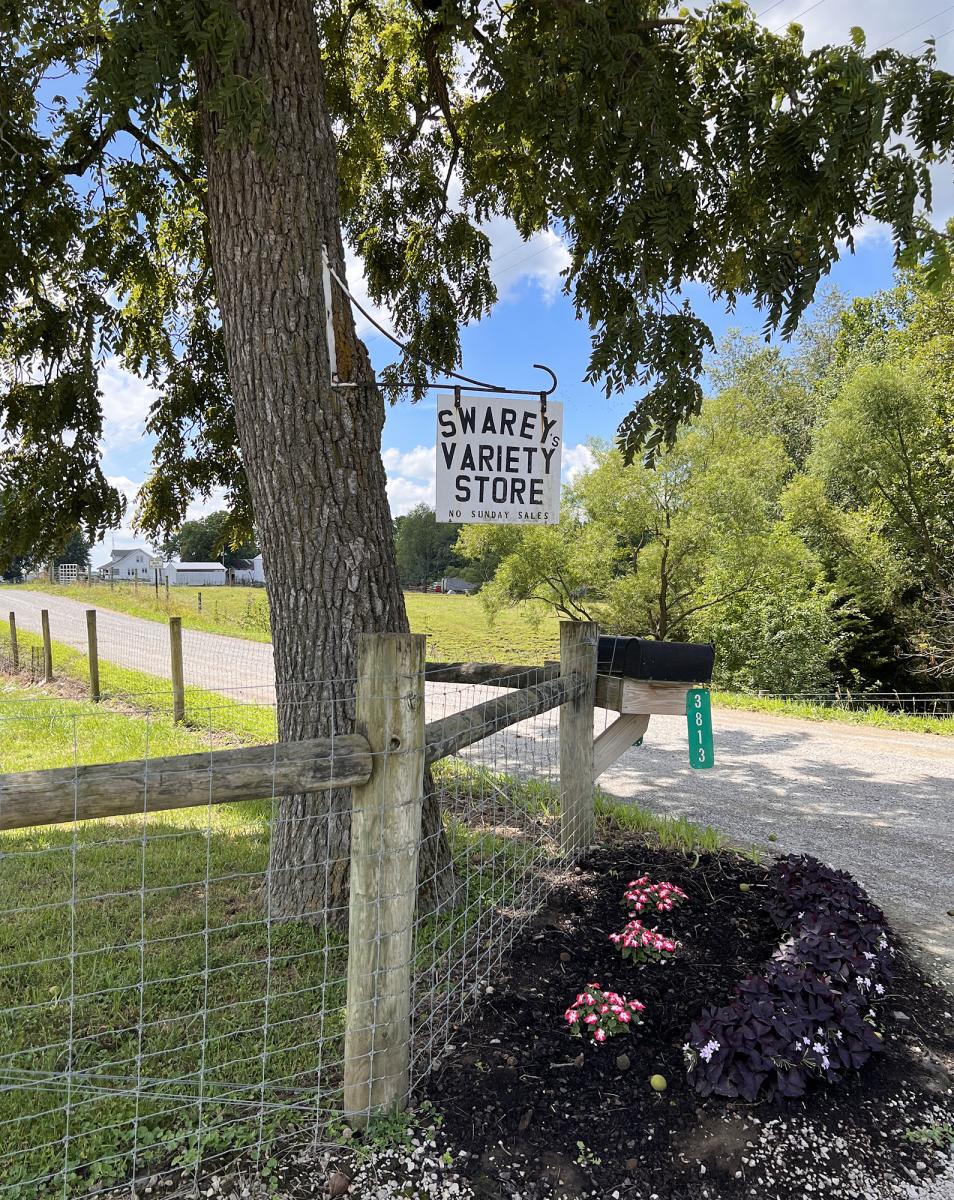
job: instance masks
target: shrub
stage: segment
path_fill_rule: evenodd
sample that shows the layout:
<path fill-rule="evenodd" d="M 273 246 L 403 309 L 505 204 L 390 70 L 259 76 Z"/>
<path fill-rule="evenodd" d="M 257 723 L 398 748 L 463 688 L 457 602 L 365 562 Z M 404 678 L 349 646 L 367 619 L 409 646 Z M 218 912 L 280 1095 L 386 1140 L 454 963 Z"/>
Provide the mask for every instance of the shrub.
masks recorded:
<path fill-rule="evenodd" d="M 767 875 L 772 894 L 767 906 L 777 925 L 788 933 L 762 974 L 736 985 L 734 999 L 722 1007 L 706 1009 L 692 1027 L 686 1049 L 690 1082 L 703 1095 L 715 1094 L 746 1099 L 801 1096 L 813 1077 L 833 1084 L 846 1072 L 859 1069 L 882 1044 L 873 1024 L 876 1014 L 870 1006 L 885 991 L 881 978 L 891 978 L 891 951 L 883 914 L 851 876 L 804 855 L 781 858 Z"/>
<path fill-rule="evenodd" d="M 885 922 L 884 914 L 870 899 L 865 891 L 848 873 L 831 867 L 808 855 L 789 855 L 779 859 L 768 873 L 767 882 L 773 893 L 768 905 L 769 914 L 781 929 L 792 930 L 806 915 L 842 912 L 852 914 L 869 924 L 883 926 Z"/>
<path fill-rule="evenodd" d="M 801 1096 L 813 1077 L 833 1084 L 847 1071 L 859 1069 L 880 1046 L 880 1037 L 862 1013 L 858 993 L 837 991 L 828 979 L 810 967 L 780 965 L 736 985 L 736 998 L 723 1007 L 707 1009 L 692 1026 L 686 1049 L 689 1066 L 689 1081 L 703 1097 L 713 1094 L 752 1101 L 757 1098 L 770 1099 L 776 1095 L 791 1098 Z"/>

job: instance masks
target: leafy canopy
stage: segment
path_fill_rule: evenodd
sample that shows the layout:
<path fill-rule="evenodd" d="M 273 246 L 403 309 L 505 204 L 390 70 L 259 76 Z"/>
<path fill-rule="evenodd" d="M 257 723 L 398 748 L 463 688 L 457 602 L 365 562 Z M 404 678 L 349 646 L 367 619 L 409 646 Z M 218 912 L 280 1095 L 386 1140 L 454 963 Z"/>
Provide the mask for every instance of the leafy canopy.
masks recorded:
<path fill-rule="evenodd" d="M 771 34 L 736 0 L 671 17 L 660 0 L 526 0 L 501 7 L 465 0 L 417 5 L 406 0 L 318 0 L 316 11 L 325 50 L 327 101 L 339 139 L 340 202 L 345 232 L 363 262 L 373 299 L 389 305 L 410 351 L 389 376 L 415 382 L 459 363 L 459 324 L 483 315 L 495 300 L 484 222 L 496 213 L 510 216 L 524 236 L 554 227 L 571 253 L 565 288 L 594 335 L 587 377 L 614 393 L 636 387 L 642 393 L 620 429 L 626 450 L 658 449 L 702 402 L 698 377 L 711 336 L 683 290 L 692 281 L 729 303 L 747 293 L 765 310 L 766 326 L 790 335 L 819 283 L 863 218 L 891 226 L 899 260 L 925 259 L 937 279 L 948 271 L 948 242 L 917 215 L 930 198 L 929 164 L 950 153 L 954 130 L 952 78 L 936 69 L 932 48 L 912 58 L 889 48 L 869 52 L 858 30 L 849 44 L 805 53 L 799 27 Z M 271 100 L 260 79 L 238 76 L 231 63 L 245 31 L 230 0 L 113 1 L 9 0 L 0 9 L 0 359 L 6 368 L 0 396 L 0 542 L 8 555 L 59 540 L 81 522 L 91 536 L 121 518 L 122 502 L 101 471 L 99 367 L 111 357 L 158 389 L 148 426 L 157 439 L 154 471 L 142 500 L 143 527 L 153 535 L 180 523 L 190 497 L 224 485 L 236 526 L 251 529 L 249 494 L 239 455 L 209 250 L 201 127 L 197 119 L 196 64 L 214 55 L 220 81 L 206 101 L 225 118 L 223 135 L 268 158 L 263 116 Z"/>

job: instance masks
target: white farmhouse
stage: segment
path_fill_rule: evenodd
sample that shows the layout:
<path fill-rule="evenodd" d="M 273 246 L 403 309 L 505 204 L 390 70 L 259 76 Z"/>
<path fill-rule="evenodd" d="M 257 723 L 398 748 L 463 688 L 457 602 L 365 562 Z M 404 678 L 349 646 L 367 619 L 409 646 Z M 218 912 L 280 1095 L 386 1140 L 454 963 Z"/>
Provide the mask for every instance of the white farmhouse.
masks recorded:
<path fill-rule="evenodd" d="M 133 547 L 125 549 L 114 549 L 109 562 L 97 568 L 97 572 L 103 579 L 151 581 L 155 578 L 155 572 L 160 566 L 160 560 L 143 547 Z"/>
<path fill-rule="evenodd" d="M 161 577 L 172 586 L 183 585 L 204 587 L 225 585 L 227 581 L 227 571 L 223 564 L 216 562 L 193 562 L 169 561 L 161 570 Z"/>

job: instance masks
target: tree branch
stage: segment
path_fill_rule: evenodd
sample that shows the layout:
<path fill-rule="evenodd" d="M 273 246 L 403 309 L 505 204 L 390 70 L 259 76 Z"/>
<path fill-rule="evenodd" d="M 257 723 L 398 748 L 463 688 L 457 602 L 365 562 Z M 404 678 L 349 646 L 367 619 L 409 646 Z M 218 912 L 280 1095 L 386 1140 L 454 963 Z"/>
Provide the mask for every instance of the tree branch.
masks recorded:
<path fill-rule="evenodd" d="M 195 182 L 182 165 L 171 153 L 144 131 L 140 129 L 130 121 L 119 126 L 119 131 L 127 133 L 144 147 L 163 160 L 170 172 L 203 203 L 205 198 L 196 186 Z"/>
<path fill-rule="evenodd" d="M 60 180 L 73 175 L 82 175 L 95 161 L 119 130 L 120 125 L 119 118 L 115 117 L 108 122 L 96 137 L 92 138 L 83 153 L 73 161 L 57 163 L 39 174 L 31 187 L 12 205 L 0 214 L 0 219 L 4 219 L 17 215 L 32 196 L 44 191 Z"/>

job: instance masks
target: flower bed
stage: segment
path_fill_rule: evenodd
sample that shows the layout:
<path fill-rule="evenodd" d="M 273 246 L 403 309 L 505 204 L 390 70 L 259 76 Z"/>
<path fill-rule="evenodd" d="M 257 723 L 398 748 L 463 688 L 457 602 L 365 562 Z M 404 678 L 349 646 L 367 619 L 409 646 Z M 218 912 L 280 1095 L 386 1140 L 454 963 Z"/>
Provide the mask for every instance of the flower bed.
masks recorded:
<path fill-rule="evenodd" d="M 553 897 L 536 924 L 520 938 L 491 991 L 464 1019 L 454 1039 L 455 1049 L 426 1081 L 425 1096 L 444 1117 L 439 1140 L 475 1197 L 535 1199 L 594 1196 L 624 1200 L 801 1200 L 810 1195 L 869 1195 L 879 1200 L 919 1195 L 914 1183 L 944 1169 L 944 1155 L 905 1136 L 954 1120 L 950 1070 L 954 1059 L 954 999 L 922 977 L 903 952 L 891 957 L 880 944 L 883 919 L 867 897 L 816 906 L 810 912 L 800 889 L 816 885 L 795 862 L 776 868 L 781 887 L 765 869 L 735 855 L 703 856 L 699 862 L 630 842 L 595 852 Z M 796 1100 L 762 1089 L 755 1103 L 698 1093 L 686 1075 L 685 1033 L 707 1008 L 718 1013 L 741 980 L 741 1002 L 765 1013 L 790 1004 L 793 986 L 814 1017 L 832 1010 L 826 1021 L 797 1028 L 802 1071 L 819 1083 Z M 679 886 L 689 898 L 660 912 L 647 906 L 638 918 L 679 945 L 660 962 L 625 961 L 609 935 L 620 930 L 620 896 L 642 874 Z M 641 1021 L 601 1043 L 573 1036 L 565 1013 L 598 982 L 604 1004 L 610 993 L 642 1002 Z M 884 998 L 861 1007 L 849 998 L 844 973 L 885 986 Z M 696 1040 L 701 1063 L 719 1056 L 726 1031 L 714 1025 Z M 877 1006 L 884 1036 L 875 1055 L 866 1014 Z M 858 926 L 848 954 L 840 943 L 846 910 Z M 833 896 L 846 881 L 836 877 L 822 881 Z"/>

